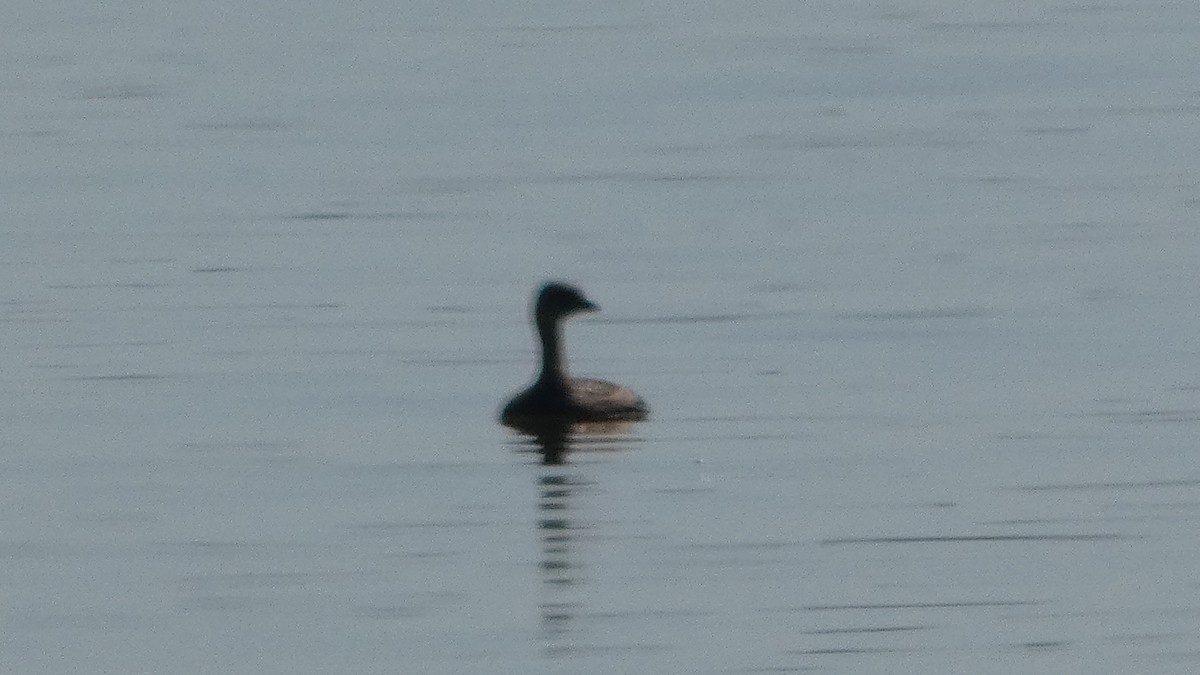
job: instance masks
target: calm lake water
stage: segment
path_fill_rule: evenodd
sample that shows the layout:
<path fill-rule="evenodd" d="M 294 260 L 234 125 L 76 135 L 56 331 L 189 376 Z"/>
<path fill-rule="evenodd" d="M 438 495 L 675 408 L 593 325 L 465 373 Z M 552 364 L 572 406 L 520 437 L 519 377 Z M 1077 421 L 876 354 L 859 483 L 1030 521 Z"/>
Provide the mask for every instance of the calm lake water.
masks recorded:
<path fill-rule="evenodd" d="M 549 3 L 128 3 L 17 2 L 0 11 L 0 229 L 0 671 L 16 673 L 905 673 L 1194 673 L 1200 670 L 1200 285 L 1200 4 L 1182 1 Z M 496 424 L 498 406 L 534 374 L 529 296 L 547 277 L 574 280 L 605 310 L 568 326 L 572 370 L 631 385 L 651 403 L 654 418 L 617 434 L 571 439 L 564 464 L 544 465 L 537 444 Z"/>

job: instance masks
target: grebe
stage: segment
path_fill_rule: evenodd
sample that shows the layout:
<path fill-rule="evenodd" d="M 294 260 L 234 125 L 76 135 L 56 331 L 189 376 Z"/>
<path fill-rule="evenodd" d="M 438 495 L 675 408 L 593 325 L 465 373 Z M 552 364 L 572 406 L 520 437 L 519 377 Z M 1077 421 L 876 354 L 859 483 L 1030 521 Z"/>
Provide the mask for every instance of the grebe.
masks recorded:
<path fill-rule="evenodd" d="M 637 421 L 646 419 L 649 411 L 645 402 L 631 389 L 601 380 L 568 377 L 564 351 L 561 339 L 560 322 L 574 313 L 598 311 L 599 307 L 587 299 L 579 289 L 564 283 L 550 282 L 543 286 L 536 298 L 533 318 L 541 344 L 542 369 L 536 381 L 506 404 L 499 418 L 503 424 L 519 428 L 542 424 L 558 424 Z"/>

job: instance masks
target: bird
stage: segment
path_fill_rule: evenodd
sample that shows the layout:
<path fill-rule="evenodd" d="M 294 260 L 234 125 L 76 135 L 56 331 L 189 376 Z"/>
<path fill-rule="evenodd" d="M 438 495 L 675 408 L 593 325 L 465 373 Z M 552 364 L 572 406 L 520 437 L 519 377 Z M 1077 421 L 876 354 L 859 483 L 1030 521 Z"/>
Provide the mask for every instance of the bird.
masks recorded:
<path fill-rule="evenodd" d="M 532 385 L 512 398 L 501 410 L 500 423 L 518 429 L 549 425 L 640 421 L 648 418 L 649 408 L 643 399 L 631 389 L 604 380 L 569 377 L 561 330 L 561 322 L 574 314 L 599 311 L 599 307 L 573 285 L 551 280 L 536 295 L 533 311 L 533 322 L 540 342 L 541 354 L 541 371 Z"/>

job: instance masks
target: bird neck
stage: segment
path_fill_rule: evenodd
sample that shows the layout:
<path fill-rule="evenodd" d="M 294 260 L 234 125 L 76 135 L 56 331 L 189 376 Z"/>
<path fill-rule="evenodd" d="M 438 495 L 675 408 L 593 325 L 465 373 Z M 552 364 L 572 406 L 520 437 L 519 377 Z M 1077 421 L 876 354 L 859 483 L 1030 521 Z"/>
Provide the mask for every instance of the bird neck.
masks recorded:
<path fill-rule="evenodd" d="M 536 323 L 542 351 L 542 369 L 538 382 L 545 384 L 554 384 L 565 382 L 567 378 L 567 370 L 561 337 L 560 322 L 557 317 L 545 317 L 539 316 Z"/>

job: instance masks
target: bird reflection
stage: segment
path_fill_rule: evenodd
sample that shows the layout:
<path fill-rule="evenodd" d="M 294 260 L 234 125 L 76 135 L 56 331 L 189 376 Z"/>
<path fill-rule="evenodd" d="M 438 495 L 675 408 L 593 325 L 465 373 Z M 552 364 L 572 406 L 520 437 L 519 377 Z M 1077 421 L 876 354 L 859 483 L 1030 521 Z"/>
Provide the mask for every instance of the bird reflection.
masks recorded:
<path fill-rule="evenodd" d="M 568 456 L 576 452 L 611 451 L 627 448 L 628 437 L 623 434 L 629 423 L 544 424 L 539 427 L 519 429 L 528 436 L 518 444 L 520 452 L 538 452 L 544 467 L 537 479 L 537 528 L 541 546 L 539 565 L 544 594 L 540 607 L 547 655 L 558 655 L 570 651 L 574 645 L 572 623 L 584 610 L 579 588 L 585 580 L 579 544 L 593 525 L 578 517 L 579 497 L 595 491 L 595 484 L 584 475 L 582 469 L 567 463 Z"/>
<path fill-rule="evenodd" d="M 513 427 L 527 437 L 520 445 L 522 451 L 538 452 L 542 457 L 542 463 L 548 465 L 560 465 L 566 463 L 568 453 L 574 450 L 587 451 L 617 450 L 622 449 L 620 442 L 627 439 L 625 434 L 633 424 L 629 422 L 564 422 L 552 420 L 547 420 L 534 424 L 526 423 Z"/>
<path fill-rule="evenodd" d="M 570 514 L 572 498 L 591 486 L 588 482 L 559 470 L 552 470 L 538 477 L 538 527 L 541 543 L 540 569 L 545 592 L 544 598 L 540 606 L 548 652 L 559 652 L 570 648 L 564 642 L 570 632 L 570 625 L 580 609 L 581 603 L 573 597 L 572 589 L 581 583 L 583 565 L 577 560 L 576 539 L 587 526 L 576 521 Z"/>

